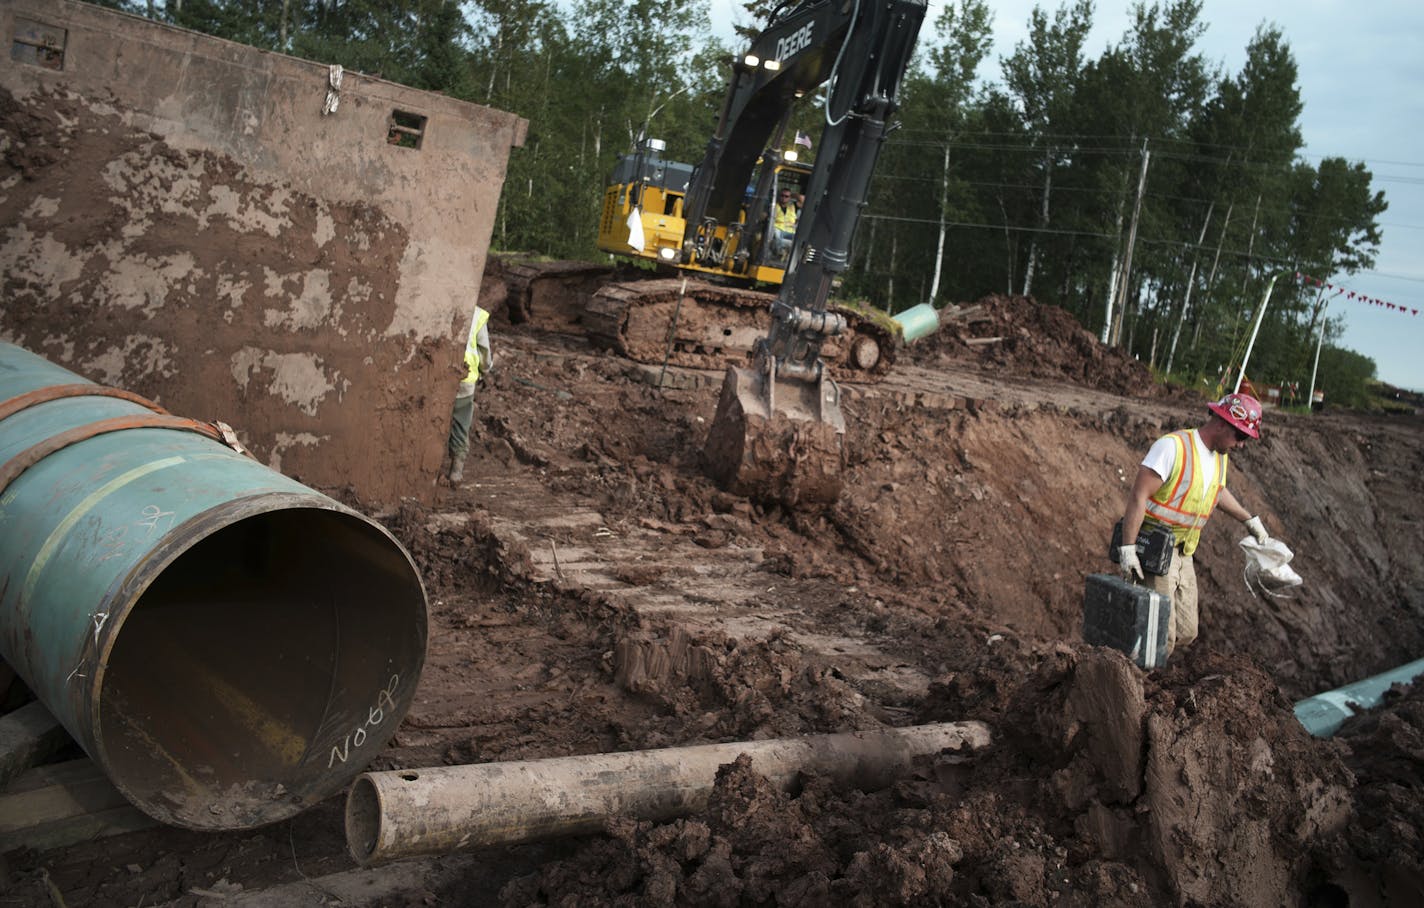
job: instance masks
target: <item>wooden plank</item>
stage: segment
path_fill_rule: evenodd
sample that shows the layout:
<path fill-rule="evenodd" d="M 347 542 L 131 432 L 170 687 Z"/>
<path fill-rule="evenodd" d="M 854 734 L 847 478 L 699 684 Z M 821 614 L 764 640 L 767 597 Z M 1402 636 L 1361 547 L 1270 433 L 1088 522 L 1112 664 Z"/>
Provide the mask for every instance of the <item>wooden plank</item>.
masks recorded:
<path fill-rule="evenodd" d="M 99 769 L 87 758 L 60 764 L 35 768 L 20 776 L 8 792 L 0 797 L 0 854 L 22 846 L 43 850 L 157 825 L 155 821 L 131 805 Z"/>
<path fill-rule="evenodd" d="M 101 812 L 81 815 L 38 825 L 13 833 L 0 834 L 0 854 L 23 847 L 39 851 L 61 848 L 114 835 L 150 828 L 159 824 L 131 804 Z"/>
<path fill-rule="evenodd" d="M 363 906 L 407 903 L 410 894 L 449 885 L 469 878 L 479 859 L 476 855 L 460 853 L 432 859 L 411 859 L 374 868 L 362 868 L 338 872 L 313 879 L 278 885 L 262 890 L 229 894 L 212 894 L 219 897 L 201 904 L 221 905 L 225 908 L 305 908 L 334 904 Z M 194 888 L 190 893 L 201 896 L 208 894 Z M 479 904 L 482 900 L 475 898 L 470 904 Z"/>
<path fill-rule="evenodd" d="M 12 779 L 56 753 L 70 741 L 68 734 L 42 703 L 35 701 L 0 717 L 0 790 L 4 789 Z"/>
<path fill-rule="evenodd" d="M 81 756 L 75 759 L 38 766 L 21 774 L 0 795 L 12 795 L 53 786 L 62 786 L 89 782 L 94 780 L 107 781 L 104 775 L 89 758 Z"/>

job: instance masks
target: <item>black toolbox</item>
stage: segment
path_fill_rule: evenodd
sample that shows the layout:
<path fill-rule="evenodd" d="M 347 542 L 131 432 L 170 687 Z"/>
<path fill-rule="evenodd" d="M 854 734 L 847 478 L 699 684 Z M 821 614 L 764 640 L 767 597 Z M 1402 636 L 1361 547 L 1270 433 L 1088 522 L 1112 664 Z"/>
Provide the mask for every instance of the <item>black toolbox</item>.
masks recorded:
<path fill-rule="evenodd" d="M 1171 531 L 1163 527 L 1157 527 L 1149 531 L 1145 526 L 1139 532 L 1136 543 L 1139 561 L 1144 572 L 1159 576 L 1166 575 L 1171 565 L 1175 547 L 1175 540 Z M 1122 520 L 1115 522 L 1108 556 L 1113 563 L 1120 563 L 1119 549 L 1122 545 Z"/>
<path fill-rule="evenodd" d="M 1086 643 L 1111 647 L 1126 653 L 1136 664 L 1145 669 L 1161 668 L 1167 657 L 1167 634 L 1171 616 L 1171 602 L 1166 596 L 1109 574 L 1094 574 L 1087 577 L 1084 604 L 1083 638 Z"/>

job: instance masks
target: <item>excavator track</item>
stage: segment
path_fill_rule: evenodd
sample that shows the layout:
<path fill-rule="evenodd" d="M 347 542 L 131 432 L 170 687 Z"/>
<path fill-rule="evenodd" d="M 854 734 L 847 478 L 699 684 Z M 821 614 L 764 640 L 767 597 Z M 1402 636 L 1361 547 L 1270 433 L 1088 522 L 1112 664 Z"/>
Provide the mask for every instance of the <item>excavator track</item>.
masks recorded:
<path fill-rule="evenodd" d="M 576 330 L 582 313 L 571 301 L 577 301 L 601 285 L 614 279 L 615 269 L 611 266 L 579 261 L 557 260 L 545 261 L 529 258 L 492 256 L 486 265 L 485 285 L 502 284 L 507 315 L 512 324 L 530 323 L 547 330 L 565 331 Z"/>
<path fill-rule="evenodd" d="M 639 362 L 718 370 L 730 365 L 749 365 L 756 341 L 768 334 L 775 294 L 679 278 L 656 278 L 607 284 L 590 295 L 584 309 L 583 323 L 591 342 Z M 847 332 L 827 340 L 820 353 L 838 381 L 867 382 L 880 380 L 892 368 L 899 340 L 891 320 L 850 307 L 834 305 L 848 320 Z"/>

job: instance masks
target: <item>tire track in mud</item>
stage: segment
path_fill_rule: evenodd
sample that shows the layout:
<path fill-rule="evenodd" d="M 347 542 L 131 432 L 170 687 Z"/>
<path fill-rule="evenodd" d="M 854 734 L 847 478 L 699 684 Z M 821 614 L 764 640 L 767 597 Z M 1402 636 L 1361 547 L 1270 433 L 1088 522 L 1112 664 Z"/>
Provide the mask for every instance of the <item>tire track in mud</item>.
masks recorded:
<path fill-rule="evenodd" d="M 614 652 L 614 670 L 618 683 L 632 692 L 666 692 L 677 687 L 706 685 L 726 645 L 755 646 L 772 641 L 792 647 L 800 662 L 829 671 L 861 691 L 894 702 L 922 696 L 930 679 L 916 666 L 886 650 L 882 641 L 848 626 L 832 632 L 821 611 L 807 605 L 830 594 L 823 583 L 790 578 L 768 569 L 761 547 L 743 547 L 726 540 L 735 517 L 714 514 L 703 529 L 646 519 L 612 525 L 590 502 L 561 500 L 531 471 L 513 470 L 498 478 L 467 484 L 466 499 L 484 511 L 502 547 L 527 553 L 528 580 L 576 595 L 596 597 L 626 614 Z"/>

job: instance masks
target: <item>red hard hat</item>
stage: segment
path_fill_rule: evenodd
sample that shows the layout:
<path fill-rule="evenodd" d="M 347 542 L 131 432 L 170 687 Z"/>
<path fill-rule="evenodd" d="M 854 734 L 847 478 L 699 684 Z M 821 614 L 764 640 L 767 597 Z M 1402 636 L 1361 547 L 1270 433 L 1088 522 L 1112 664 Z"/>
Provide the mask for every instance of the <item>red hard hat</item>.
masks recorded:
<path fill-rule="evenodd" d="M 1260 403 L 1252 396 L 1242 393 L 1229 393 L 1219 401 L 1207 405 L 1211 412 L 1253 439 L 1258 438 L 1262 411 Z"/>

